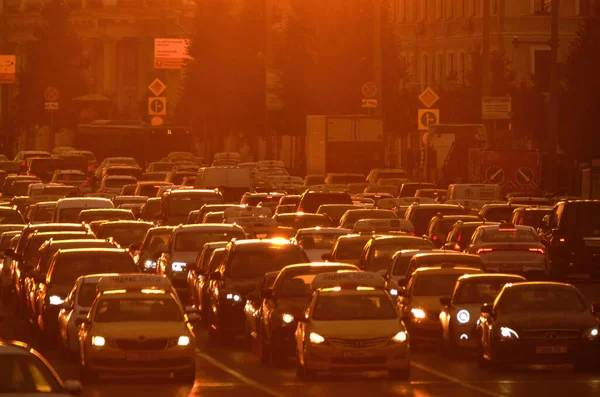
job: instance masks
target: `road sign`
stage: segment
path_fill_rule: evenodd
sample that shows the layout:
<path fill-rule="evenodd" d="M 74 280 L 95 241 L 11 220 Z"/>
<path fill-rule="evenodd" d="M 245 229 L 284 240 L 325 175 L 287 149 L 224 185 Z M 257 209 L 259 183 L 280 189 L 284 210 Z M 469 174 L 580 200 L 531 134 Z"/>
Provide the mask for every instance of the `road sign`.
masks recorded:
<path fill-rule="evenodd" d="M 535 179 L 535 175 L 534 171 L 527 167 L 522 167 L 517 170 L 516 175 L 516 180 L 519 184 L 523 185 L 527 185 L 531 184 L 534 180 Z"/>
<path fill-rule="evenodd" d="M 49 102 L 45 102 L 45 110 L 58 110 L 59 108 L 59 104 L 60 103 L 51 101 Z"/>
<path fill-rule="evenodd" d="M 422 131 L 423 130 L 428 130 L 430 125 L 439 123 L 439 109 L 418 109 L 418 129 Z"/>
<path fill-rule="evenodd" d="M 157 97 L 166 89 L 166 85 L 158 78 L 156 78 L 148 87 L 151 92 Z"/>
<path fill-rule="evenodd" d="M 187 63 L 187 59 L 181 58 L 182 59 L 162 58 L 154 58 L 154 69 L 182 69 Z"/>
<path fill-rule="evenodd" d="M 163 118 L 159 116 L 153 116 L 150 123 L 153 126 L 159 126 L 163 124 L 164 122 Z"/>
<path fill-rule="evenodd" d="M 501 167 L 497 166 L 490 166 L 486 171 L 486 179 L 487 183 L 499 184 L 503 182 L 505 176 L 504 171 Z"/>
<path fill-rule="evenodd" d="M 166 115 L 166 97 L 149 97 L 148 105 L 148 114 L 151 116 L 162 116 Z"/>
<path fill-rule="evenodd" d="M 191 43 L 190 39 L 172 38 L 155 38 L 154 45 L 154 57 L 161 59 L 187 59 L 191 58 L 189 54 L 188 49 Z"/>
<path fill-rule="evenodd" d="M 492 120 L 511 119 L 512 111 L 512 102 L 511 97 L 505 96 L 507 97 L 486 97 L 482 98 L 482 118 L 488 120 Z"/>
<path fill-rule="evenodd" d="M 59 91 L 55 87 L 49 87 L 48 86 L 44 92 L 44 97 L 47 102 L 55 102 L 57 101 L 59 97 Z"/>
<path fill-rule="evenodd" d="M 266 75 L 266 88 L 269 90 L 281 90 L 283 87 L 283 70 L 279 69 L 268 69 Z"/>
<path fill-rule="evenodd" d="M 376 108 L 378 103 L 379 102 L 375 99 L 362 99 L 362 101 L 361 106 L 364 108 Z"/>
<path fill-rule="evenodd" d="M 418 97 L 418 98 L 425 107 L 430 108 L 441 98 L 429 87 L 428 86 Z"/>
<path fill-rule="evenodd" d="M 15 74 L 16 72 L 16 56 L 14 55 L 0 55 L 0 74 Z"/>
<path fill-rule="evenodd" d="M 279 94 L 275 92 L 268 92 L 266 95 L 266 105 L 268 110 L 273 111 L 277 111 L 281 110 L 285 107 L 285 103 Z"/>
<path fill-rule="evenodd" d="M 6 74 L 0 73 L 0 84 L 12 84 L 16 83 L 16 75 L 14 74 Z"/>
<path fill-rule="evenodd" d="M 362 93 L 365 98 L 372 98 L 376 97 L 378 90 L 377 85 L 373 82 L 367 82 L 363 84 L 362 89 Z"/>

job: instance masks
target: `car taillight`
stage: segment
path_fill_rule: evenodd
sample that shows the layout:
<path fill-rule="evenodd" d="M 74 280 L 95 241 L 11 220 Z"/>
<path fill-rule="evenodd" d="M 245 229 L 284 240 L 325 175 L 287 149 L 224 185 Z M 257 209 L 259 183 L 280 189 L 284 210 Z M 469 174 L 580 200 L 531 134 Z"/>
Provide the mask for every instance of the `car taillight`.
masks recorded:
<path fill-rule="evenodd" d="M 532 252 L 541 254 L 545 254 L 545 250 L 542 248 L 529 248 L 529 251 Z"/>
<path fill-rule="evenodd" d="M 432 239 L 435 241 L 437 241 L 439 237 L 437 235 L 433 235 Z"/>
<path fill-rule="evenodd" d="M 90 185 L 90 183 L 88 182 L 83 182 L 81 185 L 84 187 L 89 187 Z"/>
<path fill-rule="evenodd" d="M 415 236 L 415 232 L 413 231 L 411 231 L 410 234 L 411 236 Z"/>
<path fill-rule="evenodd" d="M 565 243 L 566 241 L 567 240 L 563 237 L 562 237 L 560 238 L 559 239 L 559 243 Z"/>
<path fill-rule="evenodd" d="M 92 171 L 93 169 L 93 165 L 88 165 L 87 169 L 88 171 Z"/>
<path fill-rule="evenodd" d="M 494 251 L 493 250 L 493 248 L 479 248 L 478 250 L 477 248 L 476 254 L 479 255 L 481 253 L 485 253 Z"/>
<path fill-rule="evenodd" d="M 25 167 L 26 166 L 26 162 L 21 162 L 21 167 Z"/>

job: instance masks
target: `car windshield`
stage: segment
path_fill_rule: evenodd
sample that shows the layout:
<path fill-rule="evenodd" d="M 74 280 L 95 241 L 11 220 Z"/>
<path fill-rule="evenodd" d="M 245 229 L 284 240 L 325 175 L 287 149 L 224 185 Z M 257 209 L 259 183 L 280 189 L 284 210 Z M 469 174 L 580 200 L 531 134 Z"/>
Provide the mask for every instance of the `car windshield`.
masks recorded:
<path fill-rule="evenodd" d="M 109 220 L 135 220 L 134 214 L 130 211 L 116 210 L 109 210 L 105 211 L 92 211 L 84 213 L 80 218 L 81 221 L 89 223 L 94 221 Z"/>
<path fill-rule="evenodd" d="M 312 234 L 302 235 L 297 238 L 300 245 L 305 249 L 331 249 L 340 235 L 331 233 L 324 233 L 322 234 Z"/>
<path fill-rule="evenodd" d="M 362 175 L 330 175 L 327 179 L 329 183 L 334 184 L 343 184 L 360 183 L 364 183 L 366 178 Z"/>
<path fill-rule="evenodd" d="M 146 251 L 150 253 L 155 253 L 158 249 L 161 244 L 167 245 L 170 235 L 171 237 L 172 230 L 169 229 L 164 231 L 156 232 L 157 231 L 152 232 L 152 235 L 147 236 L 143 243 L 141 247 L 141 251 Z"/>
<path fill-rule="evenodd" d="M 206 194 L 206 195 L 182 197 L 175 197 L 171 196 L 167 201 L 167 214 L 170 215 L 179 216 L 188 215 L 190 211 L 197 210 L 206 204 L 222 204 L 222 196 L 215 194 Z"/>
<path fill-rule="evenodd" d="M 569 233 L 573 233 L 577 236 L 590 237 L 600 237 L 600 210 L 600 203 L 596 202 L 580 202 L 571 206 L 566 205 L 560 222 L 569 228 Z"/>
<path fill-rule="evenodd" d="M 101 239 L 112 237 L 116 243 L 123 247 L 127 247 L 133 244 L 138 245 L 142 243 L 147 231 L 152 225 L 148 224 L 115 225 L 109 225 L 103 224 L 97 234 L 97 237 Z"/>
<path fill-rule="evenodd" d="M 382 244 L 381 243 L 377 244 L 373 250 L 369 260 L 367 261 L 365 270 L 375 271 L 385 269 L 389 264 L 390 260 L 394 254 L 398 251 L 406 249 L 433 249 L 432 244 L 427 240 L 416 238 L 407 238 L 399 241 L 395 239 L 393 242 Z"/>
<path fill-rule="evenodd" d="M 490 243 L 508 243 L 531 242 L 538 242 L 538 237 L 533 230 L 529 229 L 530 230 L 486 230 L 481 234 L 480 239 L 481 242 Z"/>
<path fill-rule="evenodd" d="M 32 219 L 30 219 L 30 221 L 35 222 L 50 222 L 52 219 L 54 212 L 55 207 L 53 206 L 36 206 L 36 207 L 32 215 Z"/>
<path fill-rule="evenodd" d="M 3 209 L 1 210 L 0 211 L 0 224 L 22 224 L 24 223 L 23 219 L 20 214 L 17 210 L 9 209 Z"/>
<path fill-rule="evenodd" d="M 292 227 L 296 229 L 316 227 L 320 226 L 323 227 L 329 227 L 334 226 L 329 218 L 325 216 L 321 216 L 314 214 L 316 215 L 301 215 L 279 216 L 277 217 L 277 221 L 280 226 L 288 227 Z"/>
<path fill-rule="evenodd" d="M 486 221 L 493 222 L 508 222 L 512 220 L 512 217 L 515 207 L 509 206 L 504 207 L 496 207 L 488 208 L 485 212 L 484 217 Z"/>
<path fill-rule="evenodd" d="M 513 279 L 497 279 L 473 282 L 473 281 L 462 283 L 455 292 L 453 299 L 453 303 L 457 304 L 492 303 L 495 299 L 506 283 L 513 282 L 519 282 L 524 280 Z"/>
<path fill-rule="evenodd" d="M 541 312 L 560 313 L 579 313 L 587 310 L 586 304 L 574 288 L 555 286 L 548 286 L 540 285 L 534 286 L 511 288 L 505 290 L 497 304 L 500 310 L 505 313 L 537 313 Z"/>
<path fill-rule="evenodd" d="M 343 294 L 341 295 L 320 295 L 317 300 L 313 313 L 313 319 L 319 321 L 340 321 L 363 320 L 393 320 L 399 318 L 387 296 L 382 294 L 372 295 L 361 294 L 351 295 Z"/>
<path fill-rule="evenodd" d="M 213 251 L 206 265 L 207 269 L 207 273 L 210 274 L 216 270 L 220 263 L 225 251 L 224 249 L 220 249 L 218 250 L 213 250 Z"/>
<path fill-rule="evenodd" d="M 91 234 L 88 234 L 82 231 L 83 232 L 74 232 L 57 234 L 43 235 L 38 235 L 30 236 L 25 248 L 24 257 L 29 261 L 27 262 L 36 263 L 39 256 L 39 249 L 47 240 L 51 239 L 55 241 L 73 239 L 85 239 L 87 238 L 92 239 L 96 238 Z"/>
<path fill-rule="evenodd" d="M 337 247 L 336 260 L 346 260 L 353 259 L 351 260 L 359 259 L 368 240 L 346 239 L 340 241 Z"/>
<path fill-rule="evenodd" d="M 431 219 L 439 213 L 443 215 L 458 215 L 463 213 L 463 210 L 459 208 L 418 208 L 415 213 L 413 222 L 415 235 L 420 236 L 426 233 Z"/>
<path fill-rule="evenodd" d="M 82 207 L 73 207 L 69 208 L 64 208 L 59 210 L 59 217 L 58 221 L 64 223 L 77 223 L 79 215 L 81 211 L 86 209 L 88 208 Z"/>
<path fill-rule="evenodd" d="M 90 307 L 95 299 L 97 295 L 97 284 L 89 282 L 87 283 L 82 283 L 80 287 L 79 286 L 79 291 L 77 297 L 77 305 L 84 307 Z"/>
<path fill-rule="evenodd" d="M 522 224 L 525 225 L 530 226 L 536 229 L 540 227 L 544 216 L 550 214 L 551 210 L 530 210 L 528 211 L 524 211 L 524 214 Z"/>
<path fill-rule="evenodd" d="M 457 279 L 463 275 L 458 273 L 453 273 L 449 274 L 418 274 L 416 278 L 412 294 L 414 296 L 451 296 L 453 293 Z"/>
<path fill-rule="evenodd" d="M 98 252 L 84 255 L 66 255 L 58 258 L 51 270 L 51 284 L 62 285 L 72 285 L 79 276 L 100 273 L 127 273 L 138 272 L 132 258 L 128 253 L 124 252 L 114 253 Z"/>
<path fill-rule="evenodd" d="M 108 188 L 121 188 L 125 185 L 129 184 L 136 183 L 136 180 L 129 178 L 109 178 L 111 179 L 106 179 L 104 185 Z"/>
<path fill-rule="evenodd" d="M 183 321 L 181 310 L 173 298 L 169 297 L 168 298 L 146 299 L 137 298 L 107 299 L 99 299 L 95 313 L 94 321 L 100 323 L 129 322 L 178 322 Z"/>
<path fill-rule="evenodd" d="M 409 266 L 412 256 L 410 255 L 406 255 L 408 256 L 399 256 L 395 261 L 395 263 L 393 271 L 393 275 L 396 276 L 405 276 Z"/>
<path fill-rule="evenodd" d="M 279 270 L 288 265 L 309 262 L 303 250 L 296 246 L 288 245 L 271 245 L 257 248 L 250 250 L 240 250 L 234 251 L 227 272 L 226 276 L 235 279 L 250 279 L 262 277 L 266 273 Z"/>
<path fill-rule="evenodd" d="M 392 211 L 382 210 L 364 211 L 361 210 L 357 211 L 352 211 L 348 213 L 344 220 L 344 223 L 349 223 L 353 224 L 357 221 L 361 219 L 397 219 L 396 215 Z"/>
<path fill-rule="evenodd" d="M 337 206 L 323 206 L 318 209 L 317 213 L 321 214 L 325 214 L 338 223 L 339 221 L 348 210 L 356 209 L 356 206 L 352 205 L 341 205 Z"/>
<path fill-rule="evenodd" d="M 301 203 L 304 212 L 309 213 L 316 213 L 320 205 L 327 204 L 347 204 L 352 205 L 353 203 L 351 198 L 349 194 L 334 194 L 319 193 L 317 194 L 308 194 L 301 199 Z"/>
<path fill-rule="evenodd" d="M 210 232 L 194 231 L 177 233 L 175 237 L 175 244 L 174 248 L 175 252 L 190 252 L 194 251 L 199 252 L 203 249 L 205 244 L 211 242 L 227 242 L 234 238 L 239 239 L 245 239 L 245 233 L 241 230 L 230 230 L 232 231 Z"/>
<path fill-rule="evenodd" d="M 0 355 L 0 372 L 2 375 L 0 378 L 0 394 L 17 395 L 25 395 L 57 393 L 64 393 L 66 392 L 50 369 L 39 359 L 32 354 L 25 353 L 23 354 L 4 354 Z"/>

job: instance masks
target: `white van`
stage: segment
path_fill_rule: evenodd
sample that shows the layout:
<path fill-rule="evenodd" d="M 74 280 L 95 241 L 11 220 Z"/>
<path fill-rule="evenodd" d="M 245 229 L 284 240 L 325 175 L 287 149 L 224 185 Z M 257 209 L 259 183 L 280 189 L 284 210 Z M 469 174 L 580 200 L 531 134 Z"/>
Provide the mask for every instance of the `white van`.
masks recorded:
<path fill-rule="evenodd" d="M 253 191 L 250 169 L 244 168 L 214 167 L 207 167 L 205 168 L 200 168 L 194 186 L 195 189 L 219 189 L 223 195 L 225 203 L 239 203 L 244 193 Z"/>
<path fill-rule="evenodd" d="M 53 220 L 54 223 L 77 223 L 79 214 L 82 210 L 89 209 L 96 209 L 115 208 L 111 200 L 106 198 L 92 197 L 76 197 L 74 198 L 63 198 L 58 200 L 54 211 Z"/>
<path fill-rule="evenodd" d="M 473 208 L 481 208 L 482 205 L 495 202 L 506 202 L 502 198 L 502 193 L 498 184 L 452 184 L 448 186 L 445 204 L 459 204 Z"/>

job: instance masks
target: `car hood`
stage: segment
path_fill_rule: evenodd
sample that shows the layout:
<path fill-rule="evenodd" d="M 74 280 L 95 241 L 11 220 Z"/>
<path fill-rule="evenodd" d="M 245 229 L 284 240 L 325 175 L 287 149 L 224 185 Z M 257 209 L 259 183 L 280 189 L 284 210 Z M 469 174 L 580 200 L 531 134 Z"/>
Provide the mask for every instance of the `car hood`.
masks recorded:
<path fill-rule="evenodd" d="M 319 334 L 325 338 L 358 339 L 367 339 L 387 336 L 391 337 L 403 330 L 398 319 L 392 320 L 374 320 L 352 321 L 311 321 L 311 331 Z"/>
<path fill-rule="evenodd" d="M 283 298 L 277 300 L 277 311 L 289 313 L 295 316 L 300 315 L 306 310 L 307 306 L 311 299 L 310 297 L 303 297 L 299 298 Z"/>
<path fill-rule="evenodd" d="M 331 249 L 309 249 L 305 250 L 308 257 L 311 262 L 323 262 L 322 255 L 331 252 Z"/>
<path fill-rule="evenodd" d="M 580 313 L 559 313 L 555 312 L 549 313 L 516 313 L 503 316 L 503 320 L 510 328 L 527 329 L 579 329 L 597 326 L 598 322 L 588 311 Z"/>
<path fill-rule="evenodd" d="M 261 278 L 243 279 L 235 279 L 227 278 L 225 281 L 225 290 L 231 290 L 242 295 L 246 295 L 256 289 L 259 282 Z"/>
<path fill-rule="evenodd" d="M 420 296 L 416 297 L 413 297 L 411 303 L 411 308 L 420 308 L 425 310 L 436 311 L 440 311 L 442 308 L 441 304 L 439 300 L 442 296 Z"/>
<path fill-rule="evenodd" d="M 93 333 L 112 338 L 121 338 L 136 339 L 142 337 L 146 339 L 176 337 L 187 334 L 187 330 L 182 320 L 181 322 L 145 322 L 142 327 L 139 322 L 135 322 L 93 323 Z"/>

